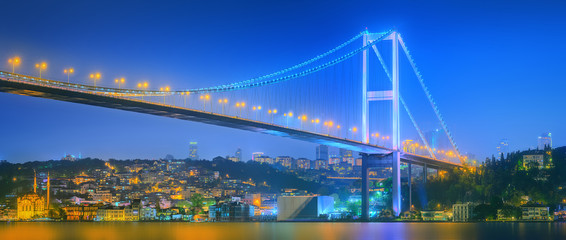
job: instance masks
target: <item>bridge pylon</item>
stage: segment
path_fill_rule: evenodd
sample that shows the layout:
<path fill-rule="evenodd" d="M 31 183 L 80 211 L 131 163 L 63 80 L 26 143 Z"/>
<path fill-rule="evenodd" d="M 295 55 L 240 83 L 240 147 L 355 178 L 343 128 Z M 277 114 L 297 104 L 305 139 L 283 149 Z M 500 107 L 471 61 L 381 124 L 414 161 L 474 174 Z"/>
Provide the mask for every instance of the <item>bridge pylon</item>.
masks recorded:
<path fill-rule="evenodd" d="M 368 91 L 369 69 L 369 50 L 364 50 L 362 54 L 363 58 L 362 77 L 362 142 L 369 145 L 369 125 L 370 121 L 369 116 L 369 101 L 391 101 L 392 107 L 392 115 L 391 119 L 392 133 L 392 167 L 392 206 L 394 215 L 398 216 L 402 213 L 401 204 L 401 183 L 400 164 L 401 160 L 400 145 L 400 135 L 399 102 L 400 98 L 399 87 L 399 36 L 397 32 L 393 31 L 383 40 L 391 40 L 392 44 L 391 80 L 392 86 L 391 90 L 379 91 Z M 362 154 L 363 157 L 362 162 L 362 219 L 369 220 L 369 179 L 367 175 L 370 158 L 367 154 Z M 363 46 L 366 46 L 383 35 L 371 33 L 366 31 L 363 35 Z M 366 167 L 364 168 L 364 161 Z"/>

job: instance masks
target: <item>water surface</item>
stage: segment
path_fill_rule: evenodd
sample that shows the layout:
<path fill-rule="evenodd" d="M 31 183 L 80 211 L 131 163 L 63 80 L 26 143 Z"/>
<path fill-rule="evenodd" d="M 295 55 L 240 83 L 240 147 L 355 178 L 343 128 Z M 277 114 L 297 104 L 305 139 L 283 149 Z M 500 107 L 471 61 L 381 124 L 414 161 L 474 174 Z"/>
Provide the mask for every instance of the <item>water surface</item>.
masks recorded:
<path fill-rule="evenodd" d="M 324 239 L 328 240 L 337 239 L 434 239 L 494 239 L 498 240 L 517 239 L 566 239 L 566 223 L 421 223 L 300 223 L 280 222 L 258 223 L 213 223 L 153 222 L 149 223 L 139 222 L 81 222 L 15 222 L 10 223 L 0 223 L 0 239 L 4 240 L 19 239 L 23 240 L 30 239 L 53 240 L 79 239 L 98 240 L 105 239 L 112 240 L 135 239 L 143 240 L 148 239 L 206 239 L 210 240 L 221 239 L 300 239 L 311 240 Z"/>

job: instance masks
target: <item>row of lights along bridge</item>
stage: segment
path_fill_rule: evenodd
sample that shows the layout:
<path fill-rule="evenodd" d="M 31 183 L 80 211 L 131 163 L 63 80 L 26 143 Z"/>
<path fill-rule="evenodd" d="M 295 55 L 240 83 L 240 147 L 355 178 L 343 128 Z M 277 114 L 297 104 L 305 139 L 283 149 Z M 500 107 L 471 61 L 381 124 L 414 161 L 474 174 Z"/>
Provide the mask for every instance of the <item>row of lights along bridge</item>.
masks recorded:
<path fill-rule="evenodd" d="M 321 129 L 316 129 L 321 120 L 317 118 L 309 119 L 305 113 L 297 117 L 301 124 L 301 129 L 305 128 L 305 124 L 309 122 L 314 125 L 315 131 L 324 131 Z M 335 124 L 333 121 L 324 121 L 323 124 L 327 135 L 330 135 L 333 128 L 340 130 L 342 125 Z M 420 146 L 414 143 L 409 143 L 407 139 L 402 144 L 405 151 L 414 152 L 417 148 L 422 150 L 427 146 Z M 21 58 L 16 56 L 7 60 L 10 65 L 14 74 L 16 67 L 20 66 L 22 62 Z M 210 110 L 212 113 L 212 98 L 208 93 L 199 97 L 203 104 L 203 111 L 206 111 L 206 103 L 210 101 Z M 42 73 L 46 71 L 48 66 L 46 62 L 41 62 L 34 65 L 37 70 L 40 78 L 42 77 Z M 102 76 L 101 72 L 89 73 L 89 77 L 93 82 L 94 87 L 96 87 L 96 83 L 101 80 Z M 246 106 L 246 102 L 237 102 L 233 105 L 237 108 L 238 112 L 237 116 L 242 118 L 242 110 L 244 110 Z M 221 106 L 223 115 L 226 114 L 226 107 L 229 107 L 227 98 L 221 98 L 217 100 Z M 261 119 L 260 113 L 263 107 L 258 105 L 251 108 L 254 113 L 256 121 Z M 67 83 L 70 83 L 70 76 L 75 73 L 75 68 L 67 68 L 62 71 L 67 77 Z M 124 77 L 113 79 L 118 88 L 120 90 L 127 81 Z M 389 140 L 390 136 L 382 136 L 378 133 L 372 133 L 371 136 L 375 141 L 384 140 Z M 268 109 L 267 113 L 272 124 L 274 123 L 274 118 L 278 111 L 277 109 Z M 137 83 L 137 88 L 141 90 L 147 90 L 149 87 L 149 83 L 146 81 Z M 287 128 L 289 125 L 289 119 L 292 119 L 294 115 L 292 111 L 283 113 L 286 120 Z M 347 137 L 354 139 L 358 129 L 357 127 L 348 128 L 348 133 L 352 135 Z M 435 149 L 431 149 L 438 154 L 444 154 L 450 158 L 454 154 L 450 151 L 444 151 Z M 171 89 L 168 85 L 159 89 L 162 92 L 169 92 Z M 166 101 L 166 95 L 163 95 L 163 105 Z M 189 95 L 188 91 L 185 95 Z"/>

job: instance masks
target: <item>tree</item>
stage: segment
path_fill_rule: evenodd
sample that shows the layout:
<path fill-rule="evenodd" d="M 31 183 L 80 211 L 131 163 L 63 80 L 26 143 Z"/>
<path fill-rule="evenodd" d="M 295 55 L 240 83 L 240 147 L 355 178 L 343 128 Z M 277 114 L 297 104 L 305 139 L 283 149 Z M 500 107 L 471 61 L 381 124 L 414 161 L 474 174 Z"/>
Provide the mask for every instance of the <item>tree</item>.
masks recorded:
<path fill-rule="evenodd" d="M 203 201 L 204 199 L 202 195 L 197 193 L 193 194 L 192 194 L 190 198 L 191 206 L 191 213 L 192 215 L 196 215 L 199 214 L 203 206 Z"/>

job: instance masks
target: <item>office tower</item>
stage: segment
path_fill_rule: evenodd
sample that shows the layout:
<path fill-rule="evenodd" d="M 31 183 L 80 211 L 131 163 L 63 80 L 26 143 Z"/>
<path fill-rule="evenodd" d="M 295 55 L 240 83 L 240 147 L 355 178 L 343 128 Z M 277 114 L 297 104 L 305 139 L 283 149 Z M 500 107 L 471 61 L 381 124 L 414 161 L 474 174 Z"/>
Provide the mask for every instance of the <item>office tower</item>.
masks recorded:
<path fill-rule="evenodd" d="M 538 149 L 543 150 L 544 150 L 546 146 L 552 148 L 552 139 L 551 134 L 552 133 L 548 132 L 546 133 L 540 134 L 542 135 L 538 137 Z"/>
<path fill-rule="evenodd" d="M 242 161 L 242 155 L 241 150 L 242 149 L 238 148 L 235 154 L 235 158 L 236 158 L 238 162 L 241 161 Z"/>
<path fill-rule="evenodd" d="M 189 159 L 193 160 L 197 160 L 199 159 L 198 150 L 198 143 L 196 142 L 190 142 L 189 151 Z"/>
<path fill-rule="evenodd" d="M 316 147 L 316 160 L 324 160 L 328 161 L 329 154 L 328 153 L 329 151 L 328 146 L 324 145 L 320 145 Z"/>

